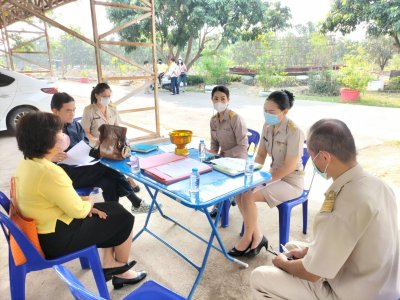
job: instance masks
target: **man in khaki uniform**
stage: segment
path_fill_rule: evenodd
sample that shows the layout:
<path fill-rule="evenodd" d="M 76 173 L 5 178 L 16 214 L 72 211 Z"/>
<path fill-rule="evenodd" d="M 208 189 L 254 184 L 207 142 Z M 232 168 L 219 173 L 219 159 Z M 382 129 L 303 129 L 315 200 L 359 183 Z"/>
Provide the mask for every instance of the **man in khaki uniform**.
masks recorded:
<path fill-rule="evenodd" d="M 325 178 L 333 177 L 333 183 L 325 194 L 325 200 L 314 221 L 314 241 L 307 247 L 294 248 L 285 255 L 280 254 L 273 259 L 274 266 L 263 266 L 254 270 L 251 277 L 251 285 L 256 299 L 363 299 L 399 299 L 399 243 L 396 200 L 392 190 L 380 180 L 364 172 L 356 160 L 356 151 L 353 137 L 347 126 L 339 120 L 328 119 L 319 121 L 312 126 L 307 140 L 309 152 L 317 172 Z M 295 260 L 287 260 L 291 255 Z"/>
<path fill-rule="evenodd" d="M 210 123 L 211 133 L 211 150 L 216 153 L 219 153 L 221 157 L 243 158 L 247 157 L 248 140 L 247 135 L 247 128 L 244 122 L 238 114 L 228 108 L 223 113 L 223 118 L 219 119 L 219 114 L 215 114 L 211 119 Z"/>

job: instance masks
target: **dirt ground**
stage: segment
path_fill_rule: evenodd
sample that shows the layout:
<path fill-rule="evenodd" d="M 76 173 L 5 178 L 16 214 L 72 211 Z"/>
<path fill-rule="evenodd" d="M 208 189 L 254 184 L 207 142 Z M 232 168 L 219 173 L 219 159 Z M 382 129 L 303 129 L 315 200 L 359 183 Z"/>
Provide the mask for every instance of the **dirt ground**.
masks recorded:
<path fill-rule="evenodd" d="M 365 170 L 374 175 L 386 181 L 391 185 L 399 187 L 400 185 L 400 142 L 387 143 L 380 145 L 371 146 L 363 149 L 359 151 L 358 155 L 358 159 L 359 163 L 363 166 Z"/>

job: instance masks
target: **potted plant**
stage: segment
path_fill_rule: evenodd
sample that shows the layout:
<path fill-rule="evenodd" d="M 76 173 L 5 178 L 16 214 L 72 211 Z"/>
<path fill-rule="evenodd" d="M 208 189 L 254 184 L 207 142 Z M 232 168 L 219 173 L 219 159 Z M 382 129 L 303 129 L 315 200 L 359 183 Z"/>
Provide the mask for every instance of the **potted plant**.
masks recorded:
<path fill-rule="evenodd" d="M 360 97 L 360 93 L 366 89 L 368 83 L 372 78 L 370 71 L 371 69 L 366 59 L 363 54 L 363 50 L 357 48 L 357 53 L 345 55 L 344 60 L 344 66 L 339 71 L 338 81 L 344 86 L 340 90 L 340 97 L 341 101 L 346 102 L 352 102 L 359 101 Z"/>
<path fill-rule="evenodd" d="M 86 69 L 80 71 L 80 82 L 83 83 L 89 83 L 89 77 L 88 79 L 89 74 L 88 70 L 84 70 Z"/>

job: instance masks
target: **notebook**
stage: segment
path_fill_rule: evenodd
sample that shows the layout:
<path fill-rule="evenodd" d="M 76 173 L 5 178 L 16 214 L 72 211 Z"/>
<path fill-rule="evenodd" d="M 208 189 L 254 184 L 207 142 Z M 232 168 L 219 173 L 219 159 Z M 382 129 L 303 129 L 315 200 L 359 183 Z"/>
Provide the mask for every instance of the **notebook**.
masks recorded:
<path fill-rule="evenodd" d="M 131 145 L 130 147 L 132 151 L 143 153 L 147 153 L 155 150 L 159 147 L 149 144 L 133 144 L 135 145 Z"/>
<path fill-rule="evenodd" d="M 232 176 L 236 176 L 244 173 L 245 169 L 246 160 L 244 159 L 223 157 L 225 158 L 220 158 L 211 160 L 209 161 L 212 165 L 213 169 L 214 169 L 227 175 Z M 264 166 L 255 162 L 254 169 L 255 170 L 261 169 Z"/>

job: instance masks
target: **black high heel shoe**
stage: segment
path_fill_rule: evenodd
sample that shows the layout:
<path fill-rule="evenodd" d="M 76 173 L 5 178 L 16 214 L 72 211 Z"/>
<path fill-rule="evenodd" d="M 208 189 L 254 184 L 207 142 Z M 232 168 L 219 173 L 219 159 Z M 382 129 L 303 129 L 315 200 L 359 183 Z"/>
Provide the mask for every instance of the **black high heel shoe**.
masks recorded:
<path fill-rule="evenodd" d="M 124 265 L 119 267 L 109 268 L 104 268 L 102 269 L 104 274 L 105 280 L 107 281 L 111 280 L 112 276 L 115 275 L 121 274 L 127 271 L 133 267 L 136 263 L 136 262 L 137 261 L 133 260 Z"/>
<path fill-rule="evenodd" d="M 249 249 L 250 249 L 252 242 L 250 242 L 249 246 L 244 250 L 243 251 L 237 250 L 234 246 L 228 253 L 229 255 L 233 257 L 239 257 L 244 256 Z"/>
<path fill-rule="evenodd" d="M 252 249 L 250 249 L 246 255 L 248 257 L 256 257 L 264 246 L 267 251 L 268 246 L 268 242 L 267 238 L 263 235 L 261 242 L 260 242 L 256 248 Z"/>
<path fill-rule="evenodd" d="M 114 287 L 114 289 L 118 289 L 122 288 L 124 284 L 135 284 L 141 281 L 147 276 L 147 272 L 145 271 L 139 271 L 138 270 L 137 275 L 135 278 L 125 279 L 127 278 L 115 277 L 115 275 L 112 279 L 112 283 Z"/>

